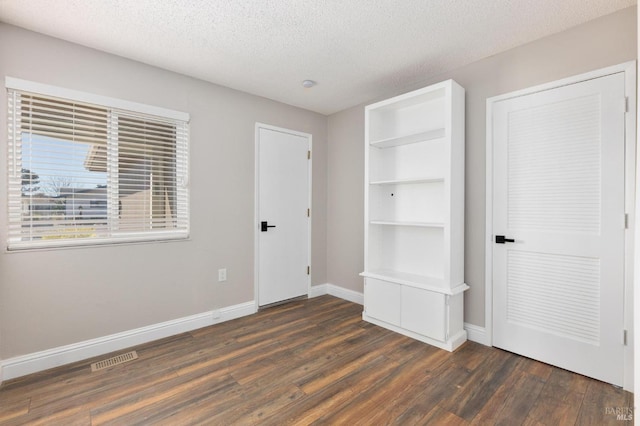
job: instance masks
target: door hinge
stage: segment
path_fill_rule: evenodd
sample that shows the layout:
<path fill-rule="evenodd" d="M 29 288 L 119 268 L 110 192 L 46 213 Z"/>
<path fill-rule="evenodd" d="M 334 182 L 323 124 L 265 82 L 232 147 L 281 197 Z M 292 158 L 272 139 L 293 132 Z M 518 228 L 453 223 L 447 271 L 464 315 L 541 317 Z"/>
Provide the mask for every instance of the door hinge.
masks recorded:
<path fill-rule="evenodd" d="M 310 217 L 310 210 L 308 207 L 307 212 L 307 217 Z"/>
<path fill-rule="evenodd" d="M 310 275 L 310 266 L 307 266 L 307 275 Z"/>
<path fill-rule="evenodd" d="M 310 159 L 311 159 L 311 151 L 309 150 L 307 154 L 307 158 Z"/>
<path fill-rule="evenodd" d="M 624 111 L 625 113 L 629 112 L 628 103 L 628 97 L 625 97 L 624 99 L 624 103 L 623 108 L 624 106 Z"/>
<path fill-rule="evenodd" d="M 629 215 L 626 213 L 625 212 L 624 219 L 624 228 L 627 229 L 629 228 Z"/>
<path fill-rule="evenodd" d="M 626 346 L 627 346 L 628 342 L 627 337 L 627 330 L 623 330 L 623 345 Z"/>

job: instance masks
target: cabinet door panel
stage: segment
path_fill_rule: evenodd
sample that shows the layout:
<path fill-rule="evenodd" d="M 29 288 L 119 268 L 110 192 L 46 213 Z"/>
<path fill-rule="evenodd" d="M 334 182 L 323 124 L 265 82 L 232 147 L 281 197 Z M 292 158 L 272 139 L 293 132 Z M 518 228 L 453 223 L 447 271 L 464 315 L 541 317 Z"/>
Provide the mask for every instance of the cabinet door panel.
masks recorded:
<path fill-rule="evenodd" d="M 440 341 L 446 341 L 446 306 L 445 295 L 413 287 L 403 286 L 401 293 L 402 312 L 401 313 L 401 326 L 406 329 Z"/>
<path fill-rule="evenodd" d="M 366 314 L 371 317 L 398 326 L 400 325 L 400 312 L 401 296 L 400 285 L 370 278 L 367 278 L 365 285 L 365 304 Z"/>

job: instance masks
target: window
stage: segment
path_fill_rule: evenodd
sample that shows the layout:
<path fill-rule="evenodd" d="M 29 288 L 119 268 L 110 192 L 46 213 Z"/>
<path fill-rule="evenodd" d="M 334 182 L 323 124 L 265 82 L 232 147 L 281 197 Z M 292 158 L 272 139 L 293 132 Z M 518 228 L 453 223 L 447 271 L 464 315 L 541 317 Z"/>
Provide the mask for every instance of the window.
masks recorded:
<path fill-rule="evenodd" d="M 28 248 L 141 241 L 154 241 L 187 237 L 189 232 L 187 179 L 188 157 L 188 115 L 183 113 L 7 78 L 9 147 L 9 218 L 8 249 L 12 250 Z"/>

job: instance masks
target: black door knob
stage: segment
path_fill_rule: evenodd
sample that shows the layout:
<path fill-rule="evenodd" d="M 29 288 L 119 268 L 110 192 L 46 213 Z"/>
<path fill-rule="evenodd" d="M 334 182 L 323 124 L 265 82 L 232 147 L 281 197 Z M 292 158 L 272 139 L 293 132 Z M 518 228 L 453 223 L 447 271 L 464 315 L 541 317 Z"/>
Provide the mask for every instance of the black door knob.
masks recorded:
<path fill-rule="evenodd" d="M 505 238 L 505 236 L 501 235 L 496 235 L 495 238 L 495 243 L 500 244 L 505 244 L 506 242 L 510 242 L 512 243 L 516 241 L 513 239 Z"/>
<path fill-rule="evenodd" d="M 268 228 L 274 228 L 277 226 L 273 225 L 268 225 L 268 222 L 266 221 L 262 221 L 261 224 L 261 232 L 267 232 L 268 230 Z"/>

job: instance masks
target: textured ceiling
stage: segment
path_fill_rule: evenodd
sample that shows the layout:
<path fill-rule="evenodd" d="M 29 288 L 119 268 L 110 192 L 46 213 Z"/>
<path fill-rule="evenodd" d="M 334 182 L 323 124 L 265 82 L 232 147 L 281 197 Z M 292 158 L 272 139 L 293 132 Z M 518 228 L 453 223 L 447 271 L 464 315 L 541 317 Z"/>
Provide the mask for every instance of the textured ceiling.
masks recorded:
<path fill-rule="evenodd" d="M 372 99 L 401 91 L 432 76 L 636 4 L 636 0 L 0 0 L 0 21 L 240 90 L 325 114 L 329 114 Z M 316 87 L 306 89 L 300 84 L 305 78 L 319 82 Z"/>

